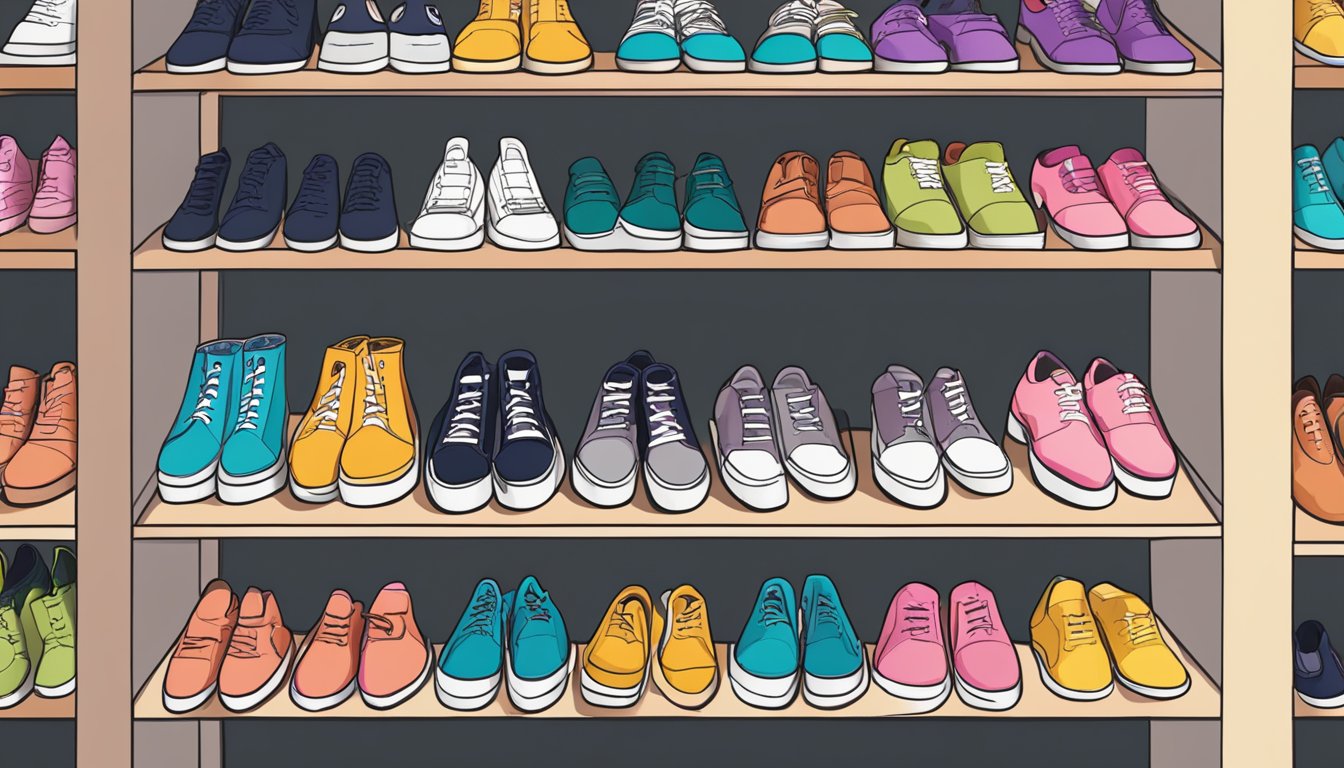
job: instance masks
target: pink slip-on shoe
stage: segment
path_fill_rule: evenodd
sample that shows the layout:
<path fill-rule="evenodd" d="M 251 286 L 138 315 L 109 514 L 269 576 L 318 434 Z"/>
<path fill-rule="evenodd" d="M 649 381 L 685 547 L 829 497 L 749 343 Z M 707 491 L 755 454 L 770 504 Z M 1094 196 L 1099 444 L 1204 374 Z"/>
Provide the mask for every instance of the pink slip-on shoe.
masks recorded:
<path fill-rule="evenodd" d="M 952 688 L 940 617 L 939 595 L 935 589 L 925 584 L 912 582 L 898 590 L 890 604 L 873 657 L 874 680 L 886 693 L 901 699 L 919 703 L 922 711 L 933 711 L 945 701 Z"/>
<path fill-rule="evenodd" d="M 42 157 L 40 182 L 29 216 L 29 226 L 35 233 L 48 234 L 55 233 L 74 225 L 76 220 L 76 152 L 63 137 L 58 136 Z"/>
<path fill-rule="evenodd" d="M 1117 495 L 1110 454 L 1084 406 L 1084 388 L 1058 358 L 1048 351 L 1041 351 L 1034 357 L 1016 387 L 1007 420 L 1006 434 L 1014 440 L 1027 445 L 1033 479 L 1042 490 L 1061 501 L 1084 508 L 1102 508 L 1112 503 Z"/>
<path fill-rule="evenodd" d="M 1033 198 L 1037 206 L 1045 212 L 1055 233 L 1075 248 L 1089 250 L 1112 250 L 1129 247 L 1129 236 L 1124 219 L 1100 189 L 1096 172 L 1090 161 L 1077 146 L 1065 146 L 1040 153 L 1034 165 L 1031 180 Z"/>
<path fill-rule="evenodd" d="M 1130 232 L 1130 241 L 1134 247 L 1161 249 L 1186 249 L 1198 247 L 1201 241 L 1201 233 L 1196 223 L 1176 208 L 1167 198 L 1157 182 L 1151 168 L 1140 151 L 1130 148 L 1116 150 L 1097 172 L 1104 192 L 1124 218 Z"/>
<path fill-rule="evenodd" d="M 950 598 L 949 632 L 952 649 L 952 663 L 956 689 L 963 702 L 974 708 L 999 712 L 1012 708 L 1020 699 L 1022 687 L 1020 662 L 1015 648 L 1000 616 L 994 594 L 985 586 L 976 582 L 965 582 L 953 588 Z"/>
<path fill-rule="evenodd" d="M 1087 407 L 1092 414 L 1112 458 L 1114 473 L 1121 486 L 1136 496 L 1159 499 L 1168 497 L 1172 490 L 1177 470 L 1175 452 L 1146 387 L 1134 374 L 1121 371 L 1106 359 L 1098 358 L 1091 363 L 1084 377 Z"/>
<path fill-rule="evenodd" d="M 26 222 L 33 203 L 36 185 L 36 171 L 34 162 L 24 155 L 16 140 L 9 136 L 0 136 L 0 234 L 5 234 L 20 227 Z"/>

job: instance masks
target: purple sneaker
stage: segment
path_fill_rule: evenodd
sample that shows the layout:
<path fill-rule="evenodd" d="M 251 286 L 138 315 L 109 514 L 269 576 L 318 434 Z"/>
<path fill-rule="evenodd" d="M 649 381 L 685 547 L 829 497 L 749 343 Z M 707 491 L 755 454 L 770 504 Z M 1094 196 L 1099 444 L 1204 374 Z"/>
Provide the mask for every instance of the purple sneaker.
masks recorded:
<path fill-rule="evenodd" d="M 1195 65 L 1195 58 L 1192 52 L 1171 34 L 1162 20 L 1153 0 L 1084 0 L 1085 4 L 1093 9 L 1102 28 L 1111 35 L 1119 51 L 1126 70 L 1154 74 L 1182 74 L 1192 72 Z"/>
<path fill-rule="evenodd" d="M 988 72 L 1010 72 L 1019 70 L 1019 59 L 1016 49 L 997 15 L 976 12 L 965 12 L 952 14 L 936 14 L 928 16 L 928 26 L 933 35 L 947 50 L 952 70 Z"/>
<path fill-rule="evenodd" d="M 929 29 L 928 21 L 919 6 L 907 0 L 901 0 L 887 9 L 872 25 L 870 37 L 874 54 L 874 69 L 879 72 L 912 73 L 939 73 L 947 70 L 949 65 L 947 52 Z"/>
<path fill-rule="evenodd" d="M 1033 53 L 1043 66 L 1057 72 L 1073 74 L 1116 74 L 1122 70 L 1119 54 L 1113 42 L 1079 0 L 1022 0 L 1017 30 L 1018 41 L 1031 45 Z"/>

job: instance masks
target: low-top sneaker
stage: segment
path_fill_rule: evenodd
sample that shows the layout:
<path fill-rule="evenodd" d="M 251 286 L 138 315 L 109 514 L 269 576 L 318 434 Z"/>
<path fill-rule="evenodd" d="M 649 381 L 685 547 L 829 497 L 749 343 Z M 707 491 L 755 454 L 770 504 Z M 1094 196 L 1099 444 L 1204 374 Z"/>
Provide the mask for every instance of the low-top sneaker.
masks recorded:
<path fill-rule="evenodd" d="M 535 577 L 527 576 L 514 592 L 504 597 L 509 606 L 508 631 L 505 677 L 510 702 L 521 711 L 531 713 L 545 710 L 559 700 L 568 690 L 569 676 L 575 661 L 575 650 L 569 639 L 564 620 L 557 606 Z"/>
<path fill-rule="evenodd" d="M 644 587 L 631 584 L 616 595 L 584 649 L 581 662 L 580 693 L 587 703 L 598 707 L 625 708 L 638 704 L 648 685 L 654 650 L 654 638 L 662 634 L 662 617 L 655 612 L 650 595 Z"/>
<path fill-rule="evenodd" d="M 781 456 L 789 476 L 810 495 L 825 499 L 838 499 L 850 495 L 856 489 L 857 475 L 853 460 L 840 433 L 834 414 L 822 390 L 800 366 L 788 366 L 778 372 L 771 387 L 772 404 Z"/>
<path fill-rule="evenodd" d="M 872 412 L 871 445 L 874 477 L 879 487 L 894 500 L 912 507 L 927 508 L 938 506 L 946 498 L 947 488 L 937 444 L 934 439 L 930 419 L 930 411 L 923 382 L 919 375 L 910 369 L 899 365 L 890 365 L 875 381 L 872 387 Z"/>
<path fill-rule="evenodd" d="M 728 675 L 733 692 L 745 704 L 764 709 L 781 709 L 793 702 L 798 690 L 802 658 L 800 643 L 799 615 L 793 585 L 781 578 L 771 578 L 762 584 L 751 613 L 736 642 L 728 648 L 729 664 Z"/>
<path fill-rule="evenodd" d="M 900 587 L 890 602 L 872 658 L 873 678 L 877 685 L 890 695 L 915 704 L 920 711 L 931 711 L 939 707 L 948 697 L 952 687 L 938 592 L 927 584 L 913 582 Z"/>
<path fill-rule="evenodd" d="M 395 202 L 391 168 L 385 159 L 374 153 L 365 153 L 355 159 L 347 185 L 339 223 L 340 242 L 343 248 L 366 253 L 382 252 L 394 249 L 400 240 L 400 231 Z"/>
<path fill-rule="evenodd" d="M 432 647 L 421 633 L 415 617 L 410 593 L 403 583 L 393 581 L 382 588 L 365 614 L 366 626 L 361 652 L 358 681 L 361 697 L 366 705 L 377 710 L 389 709 L 412 697 L 428 681 L 434 658 Z"/>
<path fill-rule="evenodd" d="M 451 66 L 451 43 L 437 6 L 424 0 L 409 0 L 394 9 L 389 18 L 390 48 L 390 62 L 393 69 L 400 72 L 417 74 L 448 72 Z"/>
<path fill-rule="evenodd" d="M 521 250 L 539 250 L 558 246 L 560 241 L 558 225 L 541 192 L 528 157 L 527 149 L 519 139 L 504 136 L 500 141 L 499 157 L 489 176 L 487 207 L 487 233 L 492 243 L 508 249 Z"/>
<path fill-rule="evenodd" d="M 77 217 L 76 195 L 77 163 L 76 151 L 64 137 L 57 136 L 42 157 L 36 193 L 27 223 L 32 231 L 39 234 L 52 234 L 63 230 L 75 224 Z"/>
<path fill-rule="evenodd" d="M 701 152 L 686 182 L 682 227 L 684 247 L 691 250 L 704 251 L 722 251 L 747 248 L 750 244 L 750 235 L 724 162 L 717 155 Z"/>
<path fill-rule="evenodd" d="M 374 0 L 353 0 L 336 6 L 321 43 L 317 67 L 325 71 L 354 74 L 376 72 L 386 67 L 389 59 L 389 45 L 388 28 Z"/>
<path fill-rule="evenodd" d="M 464 137 L 453 137 L 446 145 L 442 163 L 431 181 L 418 215 L 409 230 L 409 242 L 414 247 L 450 251 L 465 250 L 482 246 L 485 237 L 484 218 L 485 187 L 480 172 L 470 158 L 468 140 Z"/>
<path fill-rule="evenodd" d="M 953 141 L 945 149 L 942 172 L 962 217 L 966 221 L 969 244 L 977 248 L 1008 248 L 1039 249 L 1045 246 L 1045 234 L 1032 207 L 1027 201 L 1008 164 L 1002 145 L 996 142 L 977 142 L 969 145 Z"/>
<path fill-rule="evenodd" d="M 746 55 L 740 43 L 728 32 L 715 7 L 709 0 L 674 0 L 674 10 L 681 53 L 681 61 L 693 72 L 740 72 L 746 70 Z"/>
<path fill-rule="evenodd" d="M 485 578 L 477 584 L 454 629 L 440 652 L 435 672 L 435 689 L 440 702 L 451 709 L 462 711 L 473 711 L 483 708 L 495 699 L 503 681 L 507 623 L 510 611 L 509 599 L 493 579 Z"/>
<path fill-rule="evenodd" d="M 627 247 L 627 237 L 619 226 L 620 200 L 613 182 L 600 160 L 594 157 L 582 157 L 571 164 L 563 206 L 564 230 L 566 243 L 579 250 L 590 251 L 619 250 Z"/>
<path fill-rule="evenodd" d="M 1006 710 L 1015 706 L 1021 696 L 1022 686 L 1020 662 L 1016 649 L 1001 617 L 994 593 L 981 583 L 971 581 L 958 584 L 950 593 L 948 627 L 955 688 L 962 701 L 973 708 L 994 711 Z"/>
<path fill-rule="evenodd" d="M 643 368 L 639 393 L 641 409 L 639 437 L 646 489 L 650 499 L 660 509 L 670 512 L 685 512 L 700 506 L 708 496 L 710 485 L 709 468 L 693 428 L 690 413 L 675 369 L 665 363 L 651 363 Z"/>
<path fill-rule="evenodd" d="M 863 36 L 854 23 L 859 14 L 845 7 L 835 0 L 818 0 L 818 15 L 815 25 L 815 45 L 817 52 L 819 70 L 827 73 L 861 72 L 873 69 L 873 54 Z"/>
<path fill-rule="evenodd" d="M 240 175 L 234 197 L 220 224 L 215 244 L 220 248 L 231 251 L 246 251 L 262 249 L 271 244 L 281 225 L 287 193 L 287 163 L 284 153 L 274 143 L 268 143 L 250 152 Z"/>
<path fill-rule="evenodd" d="M 32 0 L 29 11 L 13 30 L 3 49 L 3 53 L 20 59 L 22 64 L 44 66 L 66 66 L 75 64 L 77 37 L 77 0 Z"/>
<path fill-rule="evenodd" d="M 670 251 L 680 248 L 682 237 L 682 223 L 677 207 L 674 187 L 676 176 L 675 168 L 667 155 L 661 152 L 652 152 L 643 156 L 636 165 L 634 177 L 629 194 L 619 214 L 618 225 L 629 237 L 629 248 L 642 251 Z"/>
<path fill-rule="evenodd" d="M 321 615 L 301 646 L 289 688 L 291 700 L 302 709 L 313 712 L 334 708 L 351 697 L 356 689 L 360 658 L 360 645 L 365 631 L 364 605 L 341 588 L 331 593 Z"/>
<path fill-rule="evenodd" d="M 529 510 L 542 506 L 556 493 L 563 479 L 565 461 L 562 446 L 553 422 L 545 408 L 539 366 L 535 357 L 525 350 L 515 350 L 501 355 L 496 365 L 498 401 L 500 420 L 495 442 L 493 469 L 494 492 L 501 505 L 514 510 Z"/>
<path fill-rule="evenodd" d="M 36 194 L 37 180 L 40 170 L 37 163 L 26 156 L 14 138 L 10 136 L 0 136 L 0 235 L 15 230 L 27 221 Z"/>
<path fill-rule="evenodd" d="M 1110 452 L 1116 479 L 1125 490 L 1135 495 L 1148 498 L 1166 498 L 1172 491 L 1178 466 L 1173 446 L 1146 386 L 1135 374 L 1122 371 L 1105 358 L 1097 358 L 1092 361 L 1083 378 L 1087 407 Z"/>
<path fill-rule="evenodd" d="M 1083 0 L 1084 5 L 1094 11 L 1096 20 L 1114 41 L 1126 70 L 1154 74 L 1183 74 L 1194 71 L 1195 61 L 1194 54 L 1172 34 L 1163 20 L 1153 0 Z"/>
<path fill-rule="evenodd" d="M 738 369 L 720 391 L 714 407 L 714 415 L 709 424 L 711 441 L 722 480 L 733 496 L 750 508 L 760 511 L 774 510 L 784 506 L 788 500 L 788 486 L 775 433 L 776 421 L 772 413 L 774 406 L 770 393 L 759 371 L 753 366 L 747 365 Z"/>
<path fill-rule="evenodd" d="M 936 12 L 927 17 L 928 27 L 934 37 L 948 52 L 949 66 L 952 71 L 1005 72 L 1018 71 L 1020 64 L 1018 53 L 1000 18 L 994 14 L 983 13 L 976 1 L 966 11 Z"/>
<path fill-rule="evenodd" d="M 896 231 L 896 245 L 906 248 L 960 249 L 968 245 L 968 232 L 948 192 L 941 166 L 941 154 L 936 141 L 896 139 L 886 157 L 882 174 L 887 214 Z"/>
<path fill-rule="evenodd" d="M 750 71 L 766 73 L 788 73 L 813 72 L 817 70 L 817 54 L 814 39 L 818 10 L 815 0 L 788 0 L 771 14 L 766 29 L 757 41 L 748 63 Z"/>
<path fill-rule="evenodd" d="M 1130 242 L 1128 228 L 1121 214 L 1101 190 L 1099 179 L 1090 159 L 1076 146 L 1069 145 L 1042 152 L 1035 161 L 1031 178 L 1033 201 L 1046 215 L 1052 228 L 1059 237 L 1075 248 L 1087 250 L 1110 250 L 1126 248 Z"/>
<path fill-rule="evenodd" d="M 1008 458 L 998 443 L 980 421 L 974 407 L 962 371 L 944 366 L 938 370 L 930 382 L 927 397 L 932 428 L 942 457 L 942 465 L 956 482 L 973 493 L 988 495 L 1004 493 L 1012 487 L 1012 467 Z"/>
<path fill-rule="evenodd" d="M 334 247 L 338 242 L 340 207 L 339 169 L 336 160 L 328 154 L 318 154 L 313 157 L 303 172 L 299 189 L 284 218 L 283 235 L 286 245 L 292 249 L 305 252 L 315 252 Z"/>
<path fill-rule="evenodd" d="M 1030 46 L 1034 55 L 1043 66 L 1057 72 L 1069 74 L 1116 74 L 1122 70 L 1120 56 L 1111 37 L 1106 33 L 1079 0 L 1020 0 L 1017 31 L 1017 40 Z"/>
<path fill-rule="evenodd" d="M 202 156 L 199 160 L 186 195 L 163 230 L 162 239 L 163 246 L 170 250 L 187 252 L 204 250 L 215 245 L 223 193 L 229 174 L 231 160 L 227 150 L 223 149 Z M 0 151 L 4 142 L 0 139 Z"/>
<path fill-rule="evenodd" d="M 829 229 L 829 247 L 839 249 L 873 249 L 890 248 L 895 245 L 895 231 L 882 206 L 871 171 L 863 158 L 851 151 L 838 151 L 828 161 L 825 192 L 826 222 Z"/>
<path fill-rule="evenodd" d="M 184 74 L 219 71 L 225 69 L 229 46 L 242 21 L 248 0 L 197 0 L 193 13 L 187 25 L 167 51 L 165 63 L 168 72 Z"/>
<path fill-rule="evenodd" d="M 672 72 L 679 66 L 681 53 L 678 43 L 673 0 L 639 0 L 636 4 L 633 18 L 616 51 L 616 64 L 622 70 L 634 72 Z"/>
<path fill-rule="evenodd" d="M 1099 168 L 1098 175 L 1103 191 L 1123 217 L 1129 230 L 1129 239 L 1133 247 L 1167 249 L 1197 248 L 1201 241 L 1201 233 L 1197 224 L 1188 216 L 1175 207 L 1166 195 L 1142 153 L 1138 149 L 1124 148 L 1115 151 Z"/>
<path fill-rule="evenodd" d="M 839 709 L 855 701 L 867 691 L 869 682 L 866 652 L 846 613 L 835 584 L 826 575 L 812 574 L 807 577 L 802 591 L 800 606 L 802 615 L 800 640 L 803 651 L 803 695 L 808 704 L 821 709 Z"/>
<path fill-rule="evenodd" d="M 1344 706 L 1344 666 L 1332 646 L 1327 632 L 1321 621 L 1309 620 L 1300 624 L 1294 633 L 1294 688 L 1299 698 L 1309 705 L 1317 708 L 1332 709 Z"/>
<path fill-rule="evenodd" d="M 603 376 L 592 406 L 584 432 L 575 452 L 571 481 L 576 492 L 588 502 L 600 507 L 615 507 L 628 503 L 635 493 L 639 464 L 639 448 L 637 414 L 639 408 L 638 389 L 643 367 L 652 362 L 652 355 L 638 350 L 626 360 L 612 365 Z"/>
<path fill-rule="evenodd" d="M 497 405 L 493 367 L 480 352 L 471 352 L 462 360 L 453 378 L 451 394 L 435 418 L 427 434 L 425 478 L 428 495 L 437 508 L 456 513 L 475 511 L 488 503 L 493 493 L 491 474 L 497 416 Z"/>
<path fill-rule="evenodd" d="M 1293 150 L 1294 171 L 1293 178 L 1293 231 L 1296 236 L 1313 247 L 1329 250 L 1344 250 L 1344 211 L 1324 167 L 1319 151 L 1313 145 L 1302 145 Z"/>
<path fill-rule="evenodd" d="M 910 0 L 902 0 L 889 7 L 874 22 L 870 31 L 874 53 L 874 68 L 879 72 L 914 73 L 936 73 L 946 71 L 949 66 L 948 53 L 930 30 L 928 20 L 919 4 Z"/>
<path fill-rule="evenodd" d="M 301 70 L 307 65 L 319 33 L 316 0 L 252 0 L 238 31 L 234 36 L 227 53 L 227 69 L 236 74 L 269 74 Z"/>

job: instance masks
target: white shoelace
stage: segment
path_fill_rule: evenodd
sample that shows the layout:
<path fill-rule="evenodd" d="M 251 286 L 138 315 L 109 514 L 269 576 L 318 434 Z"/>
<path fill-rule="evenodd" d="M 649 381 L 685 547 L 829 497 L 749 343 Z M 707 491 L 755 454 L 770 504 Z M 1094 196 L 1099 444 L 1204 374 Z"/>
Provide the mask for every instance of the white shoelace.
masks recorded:
<path fill-rule="evenodd" d="M 257 410 L 264 395 L 262 385 L 266 384 L 263 375 L 267 370 L 263 359 L 259 357 L 255 367 L 244 376 L 243 386 L 247 394 L 243 399 L 239 411 L 239 420 L 235 430 L 253 430 L 257 429 L 256 421 L 259 415 Z"/>
<path fill-rule="evenodd" d="M 522 153 L 515 148 L 509 148 L 500 159 L 500 184 L 503 197 L 501 203 L 509 213 L 546 213 L 548 209 L 533 176 L 532 169 Z"/>
<path fill-rule="evenodd" d="M 36 0 L 24 20 L 28 22 L 41 23 L 51 27 L 62 21 L 61 8 L 67 5 L 68 0 Z"/>
<path fill-rule="evenodd" d="M 992 191 L 996 193 L 1011 193 L 1016 190 L 1007 162 L 986 161 L 986 170 L 989 175 Z"/>
<path fill-rule="evenodd" d="M 937 160 L 910 156 L 909 162 L 912 175 L 916 180 L 921 189 L 943 189 L 943 183 Z"/>
<path fill-rule="evenodd" d="M 345 365 L 339 364 L 337 376 L 319 400 L 318 408 L 315 410 L 313 418 L 314 428 L 335 431 L 340 409 L 340 395 L 343 388 L 346 371 Z"/>
<path fill-rule="evenodd" d="M 673 0 L 640 0 L 636 7 L 634 17 L 627 34 L 632 34 L 651 31 L 672 33 L 675 28 L 675 17 Z"/>
<path fill-rule="evenodd" d="M 1297 164 L 1303 178 L 1310 186 L 1310 192 L 1329 192 L 1324 170 L 1318 157 L 1298 159 Z"/>
<path fill-rule="evenodd" d="M 815 28 L 818 15 L 818 9 L 814 0 L 790 0 L 775 10 L 771 15 L 768 22 L 768 28 L 773 29 L 793 25 L 806 25 L 811 28 Z"/>
<path fill-rule="evenodd" d="M 670 405 L 664 405 L 674 401 L 673 386 L 669 383 L 658 383 L 648 382 L 645 400 L 650 410 L 649 420 L 650 424 L 650 448 L 672 442 L 684 441 L 684 432 L 677 420 L 677 415 Z"/>
<path fill-rule="evenodd" d="M 383 385 L 379 376 L 372 355 L 364 357 L 364 367 L 366 378 L 365 386 L 364 411 L 362 422 L 362 426 L 377 426 L 382 428 L 391 435 L 391 431 L 386 421 L 387 415 L 387 407 L 382 404 L 380 396 L 383 391 Z"/>
<path fill-rule="evenodd" d="M 1120 395 L 1122 402 L 1122 412 L 1126 415 L 1151 412 L 1151 404 L 1148 399 L 1145 385 L 1127 373 L 1126 379 L 1117 386 L 1117 391 Z"/>
<path fill-rule="evenodd" d="M 448 433 L 442 443 L 458 443 L 475 444 L 479 442 L 484 399 L 484 387 L 487 377 L 480 375 L 464 375 L 459 382 L 463 388 L 458 394 Z"/>
<path fill-rule="evenodd" d="M 1083 386 L 1079 384 L 1062 384 L 1055 392 L 1060 411 L 1059 418 L 1061 422 L 1068 421 L 1080 421 L 1086 423 L 1090 420 L 1081 410 L 1081 404 L 1084 394 Z"/>
<path fill-rule="evenodd" d="M 630 423 L 631 407 L 634 381 L 604 381 L 603 386 L 602 404 L 599 417 L 598 431 L 606 429 L 627 429 Z"/>
<path fill-rule="evenodd" d="M 946 400 L 950 412 L 960 421 L 967 421 L 970 415 L 966 397 L 964 380 L 960 376 L 948 380 L 943 386 L 943 394 Z"/>
<path fill-rule="evenodd" d="M 674 11 L 682 39 L 699 33 L 728 34 L 726 26 L 719 16 L 715 7 L 706 0 L 675 0 Z"/>
<path fill-rule="evenodd" d="M 198 420 L 207 425 L 211 424 L 212 418 L 211 413 L 214 400 L 218 395 L 219 387 L 219 380 L 222 368 L 220 363 L 215 362 L 206 377 L 198 402 L 190 418 Z"/>
<path fill-rule="evenodd" d="M 760 442 L 772 440 L 771 425 L 768 410 L 764 407 L 765 397 L 763 393 L 758 392 L 751 394 L 739 394 L 740 403 L 739 407 L 742 420 L 743 436 L 743 442 Z M 749 405 L 749 403 L 758 403 L 761 405 Z"/>
<path fill-rule="evenodd" d="M 799 432 L 808 431 L 819 431 L 823 429 L 820 418 L 817 413 L 814 401 L 814 391 L 798 394 L 791 394 L 786 397 L 786 401 L 794 430 Z"/>
<path fill-rule="evenodd" d="M 530 391 L 529 370 L 507 370 L 507 394 L 504 406 L 505 410 L 505 439 L 530 438 L 546 439 L 540 428 L 540 424 L 535 410 L 533 397 Z"/>
<path fill-rule="evenodd" d="M 423 212 L 468 212 L 474 184 L 474 179 L 470 166 L 470 160 L 465 156 L 460 147 L 453 147 L 445 158 L 444 162 L 434 182 Z"/>
<path fill-rule="evenodd" d="M 898 392 L 902 414 L 905 418 L 913 420 L 916 427 L 922 428 L 922 412 L 923 390 L 917 389 L 913 391 L 902 391 Z"/>

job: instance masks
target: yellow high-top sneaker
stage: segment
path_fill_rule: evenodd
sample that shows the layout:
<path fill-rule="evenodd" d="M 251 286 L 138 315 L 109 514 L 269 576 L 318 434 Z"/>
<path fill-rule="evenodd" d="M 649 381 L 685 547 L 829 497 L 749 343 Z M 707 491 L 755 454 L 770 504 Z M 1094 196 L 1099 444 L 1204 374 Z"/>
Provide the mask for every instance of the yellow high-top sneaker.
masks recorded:
<path fill-rule="evenodd" d="M 507 72 L 518 68 L 522 58 L 522 52 L 520 20 L 523 0 L 482 0 L 477 16 L 459 33 L 452 51 L 452 68 L 457 71 L 480 73 Z"/>
<path fill-rule="evenodd" d="M 525 6 L 521 21 L 524 45 L 523 52 L 523 69 L 540 74 L 565 74 L 583 71 L 592 65 L 592 50 L 570 10 L 567 0 L 523 0 Z"/>
<path fill-rule="evenodd" d="M 320 503 L 335 500 L 338 494 L 337 477 L 342 451 L 350 433 L 362 376 L 361 359 L 367 355 L 368 336 L 355 336 L 342 340 L 327 348 L 310 408 L 301 421 L 291 441 L 289 460 L 290 487 L 294 496 L 301 501 Z"/>
<path fill-rule="evenodd" d="M 368 340 L 365 353 L 360 360 L 354 383 L 356 392 L 363 394 L 356 404 L 352 432 L 341 453 L 338 483 L 341 498 L 346 504 L 363 507 L 377 506 L 393 502 L 411 492 L 418 481 L 418 453 L 417 422 L 405 376 L 403 362 L 404 341 L 395 338 L 375 337 Z"/>

